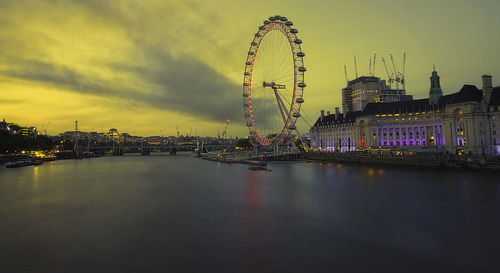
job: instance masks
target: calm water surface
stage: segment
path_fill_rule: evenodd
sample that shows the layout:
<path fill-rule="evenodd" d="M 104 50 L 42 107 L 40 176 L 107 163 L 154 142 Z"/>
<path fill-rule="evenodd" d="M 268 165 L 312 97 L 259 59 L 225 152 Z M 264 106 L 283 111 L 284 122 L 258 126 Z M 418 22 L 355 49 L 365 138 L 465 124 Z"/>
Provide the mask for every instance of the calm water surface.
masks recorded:
<path fill-rule="evenodd" d="M 186 155 L 152 155 L 148 156 L 128 156 L 51 162 L 40 166 L 9 169 L 0 166 L 0 272 L 500 272 L 500 181 L 499 174 L 353 166 L 315 163 L 270 163 L 271 171 L 250 171 L 246 165 L 230 165 L 196 159 Z"/>

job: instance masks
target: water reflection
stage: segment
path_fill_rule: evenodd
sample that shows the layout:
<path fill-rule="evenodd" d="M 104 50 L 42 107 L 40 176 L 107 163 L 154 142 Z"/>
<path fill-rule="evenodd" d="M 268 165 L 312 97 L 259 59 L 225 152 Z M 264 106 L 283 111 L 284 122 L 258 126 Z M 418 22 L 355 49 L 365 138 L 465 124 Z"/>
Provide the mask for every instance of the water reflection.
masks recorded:
<path fill-rule="evenodd" d="M 38 166 L 34 166 L 33 169 L 33 178 L 32 176 L 33 184 L 33 189 L 34 191 L 38 190 L 39 184 L 39 173 L 40 167 Z"/>
<path fill-rule="evenodd" d="M 500 272 L 496 252 L 500 222 L 500 184 L 496 174 L 463 172 L 445 172 L 438 170 L 393 168 L 327 163 L 293 163 L 273 162 L 268 165 L 272 172 L 248 170 L 248 166 L 216 163 L 179 155 L 174 157 L 167 156 L 131 157 L 106 157 L 97 159 L 59 161 L 41 166 L 0 170 L 0 204 L 1 226 L 0 255 L 9 260 L 9 264 L 1 263 L 1 272 L 16 272 L 23 268 L 33 268 L 41 272 L 122 272 L 126 270 L 156 272 L 339 272 L 359 271 L 370 272 L 388 265 L 391 272 Z"/>

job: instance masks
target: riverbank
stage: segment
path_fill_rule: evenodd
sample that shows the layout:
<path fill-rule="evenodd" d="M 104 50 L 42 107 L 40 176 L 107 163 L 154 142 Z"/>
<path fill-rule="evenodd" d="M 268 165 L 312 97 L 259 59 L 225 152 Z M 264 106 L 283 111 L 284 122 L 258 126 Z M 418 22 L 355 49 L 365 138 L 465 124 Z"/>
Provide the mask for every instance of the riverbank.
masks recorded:
<path fill-rule="evenodd" d="M 205 153 L 201 154 L 202 159 L 206 160 L 219 162 L 224 163 L 239 163 L 255 165 L 265 165 L 269 161 L 295 161 L 299 159 L 299 152 L 281 152 L 277 153 L 273 152 L 262 152 L 258 153 L 252 152 L 251 153 L 245 152 L 236 152 L 234 153 Z"/>
<path fill-rule="evenodd" d="M 500 171 L 500 158 L 496 157 L 486 158 L 488 157 L 474 157 L 460 156 L 437 153 L 424 153 L 413 155 L 383 154 L 369 154 L 358 152 L 339 153 L 315 152 L 308 152 L 299 154 L 299 160 L 322 161 L 328 161 L 342 163 L 380 165 L 403 166 L 426 168 L 457 169 L 482 170 L 489 170 Z"/>

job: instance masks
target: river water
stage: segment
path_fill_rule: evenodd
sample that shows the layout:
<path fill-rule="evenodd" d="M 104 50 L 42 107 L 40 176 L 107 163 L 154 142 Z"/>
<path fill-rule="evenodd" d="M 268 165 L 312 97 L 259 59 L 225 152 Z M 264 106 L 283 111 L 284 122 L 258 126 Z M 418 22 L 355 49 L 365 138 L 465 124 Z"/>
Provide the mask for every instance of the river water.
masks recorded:
<path fill-rule="evenodd" d="M 153 154 L 149 156 L 128 156 L 59 161 L 16 169 L 0 168 L 0 272 L 500 272 L 500 180 L 498 174 L 473 172 L 371 167 L 350 165 L 293 162 L 269 163 L 270 171 L 250 171 L 247 165 L 218 163 L 194 158 L 190 155 L 176 155 Z"/>

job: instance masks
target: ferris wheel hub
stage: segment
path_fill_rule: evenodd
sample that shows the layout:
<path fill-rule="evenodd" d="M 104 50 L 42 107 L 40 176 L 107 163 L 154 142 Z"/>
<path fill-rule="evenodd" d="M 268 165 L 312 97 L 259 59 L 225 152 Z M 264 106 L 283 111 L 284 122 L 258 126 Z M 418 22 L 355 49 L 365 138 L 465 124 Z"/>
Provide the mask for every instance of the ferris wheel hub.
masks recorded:
<path fill-rule="evenodd" d="M 269 83 L 268 83 L 264 81 L 263 83 L 263 87 L 270 87 L 275 90 L 282 89 L 286 89 L 286 86 L 284 85 L 276 84 L 275 82 Z"/>

